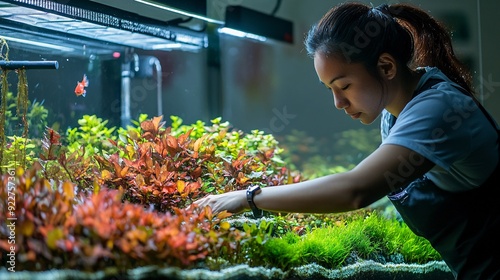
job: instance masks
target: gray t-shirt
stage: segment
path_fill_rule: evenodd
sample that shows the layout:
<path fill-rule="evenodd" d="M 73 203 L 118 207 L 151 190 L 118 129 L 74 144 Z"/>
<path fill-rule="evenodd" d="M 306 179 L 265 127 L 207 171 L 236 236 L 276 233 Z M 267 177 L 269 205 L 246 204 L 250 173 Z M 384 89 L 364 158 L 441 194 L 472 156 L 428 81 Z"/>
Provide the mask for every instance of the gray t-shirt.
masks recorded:
<path fill-rule="evenodd" d="M 391 144 L 403 146 L 416 152 L 436 164 L 426 175 L 431 180 L 442 189 L 454 192 L 464 191 L 478 186 L 485 181 L 494 170 L 498 162 L 497 141 L 497 132 L 471 98 L 453 86 L 453 82 L 446 77 L 439 69 L 431 67 L 425 67 L 425 72 L 417 86 L 417 92 L 429 78 L 437 78 L 445 81 L 421 92 L 410 101 L 404 108 L 397 119 L 396 123 L 390 128 L 395 118 L 387 110 L 383 111 L 381 121 L 382 145 Z"/>

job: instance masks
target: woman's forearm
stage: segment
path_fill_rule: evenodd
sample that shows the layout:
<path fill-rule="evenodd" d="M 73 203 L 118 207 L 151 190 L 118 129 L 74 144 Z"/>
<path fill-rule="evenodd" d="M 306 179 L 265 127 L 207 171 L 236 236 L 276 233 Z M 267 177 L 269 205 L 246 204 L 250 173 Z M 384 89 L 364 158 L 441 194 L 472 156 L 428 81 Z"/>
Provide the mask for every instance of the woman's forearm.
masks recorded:
<path fill-rule="evenodd" d="M 257 207 L 264 210 L 275 212 L 322 213 L 344 212 L 358 209 L 369 205 L 395 189 L 405 185 L 419 177 L 432 168 L 434 164 L 426 159 L 417 165 L 412 166 L 412 172 L 401 173 L 401 163 L 409 162 L 416 156 L 412 150 L 396 145 L 383 145 L 350 171 L 326 176 L 293 184 L 280 186 L 262 188 L 262 192 L 253 196 L 254 202 Z M 237 213 L 249 209 L 245 191 L 236 191 L 217 195 L 209 195 L 195 202 L 199 206 L 210 206 L 215 213 L 226 210 L 232 213 Z M 396 176 L 398 180 L 393 180 L 391 176 Z"/>
<path fill-rule="evenodd" d="M 362 195 L 357 192 L 351 177 L 347 171 L 346 173 L 335 174 L 298 183 L 287 185 L 263 188 L 261 193 L 254 196 L 254 202 L 258 208 L 274 212 L 320 213 L 343 212 L 358 209 L 361 205 Z"/>

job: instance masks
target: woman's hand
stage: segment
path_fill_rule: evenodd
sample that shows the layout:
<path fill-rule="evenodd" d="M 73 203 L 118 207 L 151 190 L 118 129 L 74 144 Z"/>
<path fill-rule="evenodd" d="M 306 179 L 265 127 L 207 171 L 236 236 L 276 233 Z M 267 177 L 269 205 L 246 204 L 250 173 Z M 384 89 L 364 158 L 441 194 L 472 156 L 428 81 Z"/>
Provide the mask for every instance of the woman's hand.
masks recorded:
<path fill-rule="evenodd" d="M 237 191 L 233 191 L 218 195 L 209 195 L 192 203 L 197 205 L 201 208 L 208 206 L 210 206 L 214 214 L 220 213 L 225 210 L 230 213 L 235 214 L 248 210 L 249 208 L 248 202 L 246 200 L 246 190 L 241 190 Z"/>

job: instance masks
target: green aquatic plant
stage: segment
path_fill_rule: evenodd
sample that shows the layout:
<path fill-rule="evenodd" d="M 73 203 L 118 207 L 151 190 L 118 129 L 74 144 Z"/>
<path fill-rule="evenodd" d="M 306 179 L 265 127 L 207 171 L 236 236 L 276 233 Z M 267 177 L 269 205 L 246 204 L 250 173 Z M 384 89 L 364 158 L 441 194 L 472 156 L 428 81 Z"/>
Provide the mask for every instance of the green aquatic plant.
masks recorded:
<path fill-rule="evenodd" d="M 37 138 L 41 138 L 47 126 L 48 110 L 43 106 L 43 102 L 34 101 L 32 102 L 28 100 L 27 105 L 28 111 L 27 109 L 26 120 L 27 120 L 29 129 L 28 138 L 33 140 Z M 5 114 L 5 134 L 10 135 L 23 134 L 18 132 L 19 126 L 24 130 L 24 126 L 20 120 L 19 115 L 17 112 L 19 109 L 16 103 L 16 97 L 10 90 L 7 94 L 6 101 L 7 106 Z"/>
<path fill-rule="evenodd" d="M 29 103 L 28 96 L 28 86 L 26 70 L 24 69 L 19 69 L 16 71 L 18 75 L 17 96 L 17 109 L 16 114 L 21 120 L 23 126 L 23 130 L 22 137 L 27 140 L 28 137 L 29 128 L 28 115 L 28 107 Z"/>
<path fill-rule="evenodd" d="M 210 135 L 208 140 L 216 144 L 215 152 L 217 156 L 237 158 L 239 153 L 242 150 L 249 154 L 255 154 L 264 151 L 273 150 L 273 161 L 284 165 L 284 163 L 280 156 L 283 151 L 279 146 L 277 141 L 272 134 L 267 134 L 259 130 L 252 130 L 248 133 L 237 129 L 232 128 L 229 122 L 223 122 L 221 117 L 216 118 L 211 120 L 210 126 L 199 120 L 192 124 L 188 125 L 183 124 L 183 120 L 177 116 L 171 116 L 172 123 L 171 130 L 172 135 L 177 136 L 185 133 L 189 131 L 191 139 L 198 139 L 205 135 Z"/>
<path fill-rule="evenodd" d="M 140 114 L 137 120 L 133 119 L 132 119 L 130 124 L 125 127 L 118 127 L 117 131 L 118 135 L 118 143 L 121 144 L 125 144 L 129 143 L 130 144 L 129 140 L 137 138 L 142 133 L 141 126 L 140 124 L 148 119 L 148 115 L 146 114 Z"/>
<path fill-rule="evenodd" d="M 284 150 L 281 154 L 288 167 L 295 170 L 299 170 L 304 179 L 312 179 L 323 176 L 347 171 L 351 169 L 363 159 L 376 149 L 380 143 L 380 134 L 378 129 L 351 129 L 336 133 L 330 136 L 313 136 L 303 131 L 294 130 L 288 135 L 278 137 L 280 146 Z"/>
<path fill-rule="evenodd" d="M 16 71 L 18 78 L 17 91 L 17 106 L 16 115 L 20 118 L 23 129 L 22 138 L 27 140 L 28 136 L 29 126 L 27 117 L 28 109 L 28 86 L 26 74 L 26 69 L 17 69 Z M 2 108 L 0 111 L 0 127 L 1 125 L 0 133 L 2 137 L 0 144 L 2 147 L 0 151 L 0 166 L 3 162 L 3 148 L 5 140 L 6 113 L 8 106 L 8 94 L 9 90 L 7 78 L 9 71 L 5 69 L 2 69 L 2 96 L 1 100 L 2 104 Z M 3 60 L 8 60 L 9 47 L 4 38 L 1 38 L 0 57 Z M 23 155 L 20 163 L 22 167 L 25 167 L 25 150 L 20 151 Z"/>
<path fill-rule="evenodd" d="M 172 116 L 171 134 L 178 135 L 188 132 L 191 139 L 204 139 L 199 151 L 213 154 L 215 160 L 205 162 L 206 170 L 202 186 L 203 191 L 209 193 L 221 193 L 237 189 L 241 189 L 250 184 L 259 184 L 263 186 L 283 184 L 301 180 L 300 175 L 286 167 L 286 163 L 281 158 L 282 149 L 278 146 L 278 142 L 272 134 L 266 134 L 262 131 L 253 130 L 248 133 L 231 127 L 229 122 L 223 122 L 221 118 L 212 119 L 210 125 L 198 121 L 190 125 L 184 125 L 182 119 L 176 116 Z"/>
<path fill-rule="evenodd" d="M 29 139 L 41 138 L 46 129 L 48 125 L 48 120 L 47 122 L 48 114 L 48 110 L 43 106 L 43 102 L 39 102 L 35 100 L 28 104 L 29 108 L 27 115 L 28 122 L 30 130 L 29 131 Z"/>
<path fill-rule="evenodd" d="M 8 169 L 26 166 L 31 166 L 36 160 L 38 157 L 36 152 L 40 150 L 37 145 L 39 141 L 35 139 L 28 139 L 18 136 L 7 136 L 7 144 L 4 149 L 4 167 Z"/>
<path fill-rule="evenodd" d="M 282 154 L 288 166 L 295 169 L 304 170 L 303 164 L 309 161 L 309 158 L 320 154 L 324 156 L 328 155 L 322 149 L 320 152 L 320 147 L 325 146 L 318 143 L 318 138 L 310 135 L 307 132 L 294 129 L 288 134 L 277 137 L 283 152 Z"/>
<path fill-rule="evenodd" d="M 34 122 L 37 124 L 36 131 L 41 133 L 45 128 L 46 123 L 47 111 L 40 103 L 34 102 L 30 109 L 30 102 L 28 98 L 28 85 L 26 69 L 20 68 L 15 70 L 18 79 L 16 100 L 13 103 L 14 96 L 9 90 L 8 76 L 10 71 L 4 68 L 2 68 L 0 77 L 1 81 L 0 116 L 0 172 L 6 166 L 11 166 L 12 162 L 4 163 L 4 150 L 6 146 L 10 146 L 24 148 L 15 152 L 21 156 L 14 162 L 25 169 L 29 160 L 26 149 L 30 146 L 30 140 L 29 129 Z M 9 46 L 4 38 L 0 38 L 0 60 L 9 61 Z M 6 144 L 8 132 L 13 136 L 21 136 L 15 139 L 16 143 Z M 16 135 L 18 127 L 22 128 L 22 135 Z M 26 142 L 22 145 L 18 145 L 18 141 L 22 139 Z M 12 155 L 12 151 L 8 152 Z"/>
<path fill-rule="evenodd" d="M 7 104 L 6 100 L 7 100 L 8 85 L 6 72 L 2 70 L 2 73 L 0 77 L 1 79 L 1 90 L 0 123 L 0 174 L 2 170 L 3 172 L 3 160 L 5 143 L 6 139 L 5 134 L 5 124 L 6 120 Z"/>
<path fill-rule="evenodd" d="M 190 130 L 190 134 L 189 134 L 191 138 L 196 139 L 201 138 L 205 133 L 206 135 L 207 131 L 206 123 L 200 120 L 198 120 L 194 123 L 189 125 L 183 124 L 183 119 L 178 116 L 170 116 L 171 121 L 171 125 L 172 135 L 177 136 L 186 133 Z M 222 127 L 227 127 L 229 123 L 225 123 Z"/>
<path fill-rule="evenodd" d="M 7 92 L 7 109 L 5 113 L 5 125 L 4 129 L 5 133 L 5 144 L 3 158 L 4 167 L 8 168 L 17 167 L 19 166 L 25 168 L 32 165 L 35 160 L 37 155 L 41 152 L 41 140 L 36 136 L 43 136 L 43 133 L 47 127 L 47 120 L 48 110 L 40 103 L 35 101 L 32 103 L 28 101 L 28 110 L 26 115 L 27 125 L 30 128 L 29 133 L 27 138 L 16 134 L 23 134 L 15 130 L 16 127 L 20 127 L 24 130 L 26 126 L 19 122 L 19 118 L 16 112 L 18 109 L 16 105 L 15 97 L 12 92 Z"/>
<path fill-rule="evenodd" d="M 334 144 L 332 148 L 333 152 L 332 161 L 344 166 L 356 165 L 357 164 L 377 149 L 381 141 L 381 137 L 379 129 L 371 129 L 361 128 L 359 129 L 352 129 L 343 131 L 335 134 L 332 141 Z"/>
<path fill-rule="evenodd" d="M 7 78 L 8 71 L 1 68 L 2 72 L 0 76 L 1 82 L 1 87 L 0 110 L 0 174 L 4 170 L 3 165 L 3 157 L 6 138 L 5 133 L 6 120 L 7 108 L 8 108 L 7 103 L 7 98 L 9 90 L 9 86 Z M 9 47 L 5 39 L 0 37 L 0 59 L 4 60 L 8 60 Z"/>
<path fill-rule="evenodd" d="M 114 142 L 117 138 L 115 131 L 117 127 L 107 127 L 108 120 L 104 120 L 94 115 L 85 115 L 80 119 L 78 121 L 79 127 L 72 128 L 68 128 L 66 132 L 66 139 L 67 147 L 69 152 L 75 152 L 85 146 L 85 156 L 92 156 L 96 154 L 100 155 L 113 153 L 117 150 L 110 144 L 110 140 Z"/>
<path fill-rule="evenodd" d="M 423 264 L 428 262 L 441 260 L 440 255 L 435 251 L 427 240 L 417 236 L 404 224 L 395 219 L 388 219 L 382 216 L 376 211 L 359 211 L 350 215 L 347 220 L 343 220 L 341 215 L 335 219 L 331 219 L 332 223 L 323 227 L 316 227 L 300 234 L 293 231 L 288 231 L 284 234 L 270 238 L 262 246 L 262 263 L 272 263 L 285 270 L 291 267 L 303 265 L 310 263 L 316 263 L 328 268 L 336 268 L 365 259 L 372 259 L 382 263 L 389 262 L 403 263 L 402 262 Z"/>
<path fill-rule="evenodd" d="M 238 261 L 241 263 L 247 263 L 250 265 L 254 264 L 261 265 L 260 259 L 265 258 L 264 253 L 261 249 L 262 247 L 271 237 L 274 225 L 274 222 L 261 219 L 259 223 L 242 223 L 243 230 L 246 234 L 245 238 L 240 242 L 241 250 L 240 254 L 242 258 Z"/>
<path fill-rule="evenodd" d="M 311 179 L 333 174 L 340 173 L 348 171 L 354 167 L 354 164 L 343 165 L 339 163 L 335 164 L 330 160 L 320 155 L 313 155 L 308 160 L 303 163 L 301 169 L 301 173 L 303 174 L 304 178 Z"/>

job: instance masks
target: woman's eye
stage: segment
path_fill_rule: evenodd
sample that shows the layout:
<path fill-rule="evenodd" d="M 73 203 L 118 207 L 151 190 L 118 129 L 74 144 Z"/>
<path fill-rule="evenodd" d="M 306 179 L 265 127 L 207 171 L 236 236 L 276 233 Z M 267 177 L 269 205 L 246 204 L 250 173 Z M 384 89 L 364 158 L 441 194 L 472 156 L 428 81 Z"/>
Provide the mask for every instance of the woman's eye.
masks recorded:
<path fill-rule="evenodd" d="M 349 88 L 350 84 L 348 85 L 347 85 L 342 88 L 341 89 L 341 90 L 345 90 Z"/>

